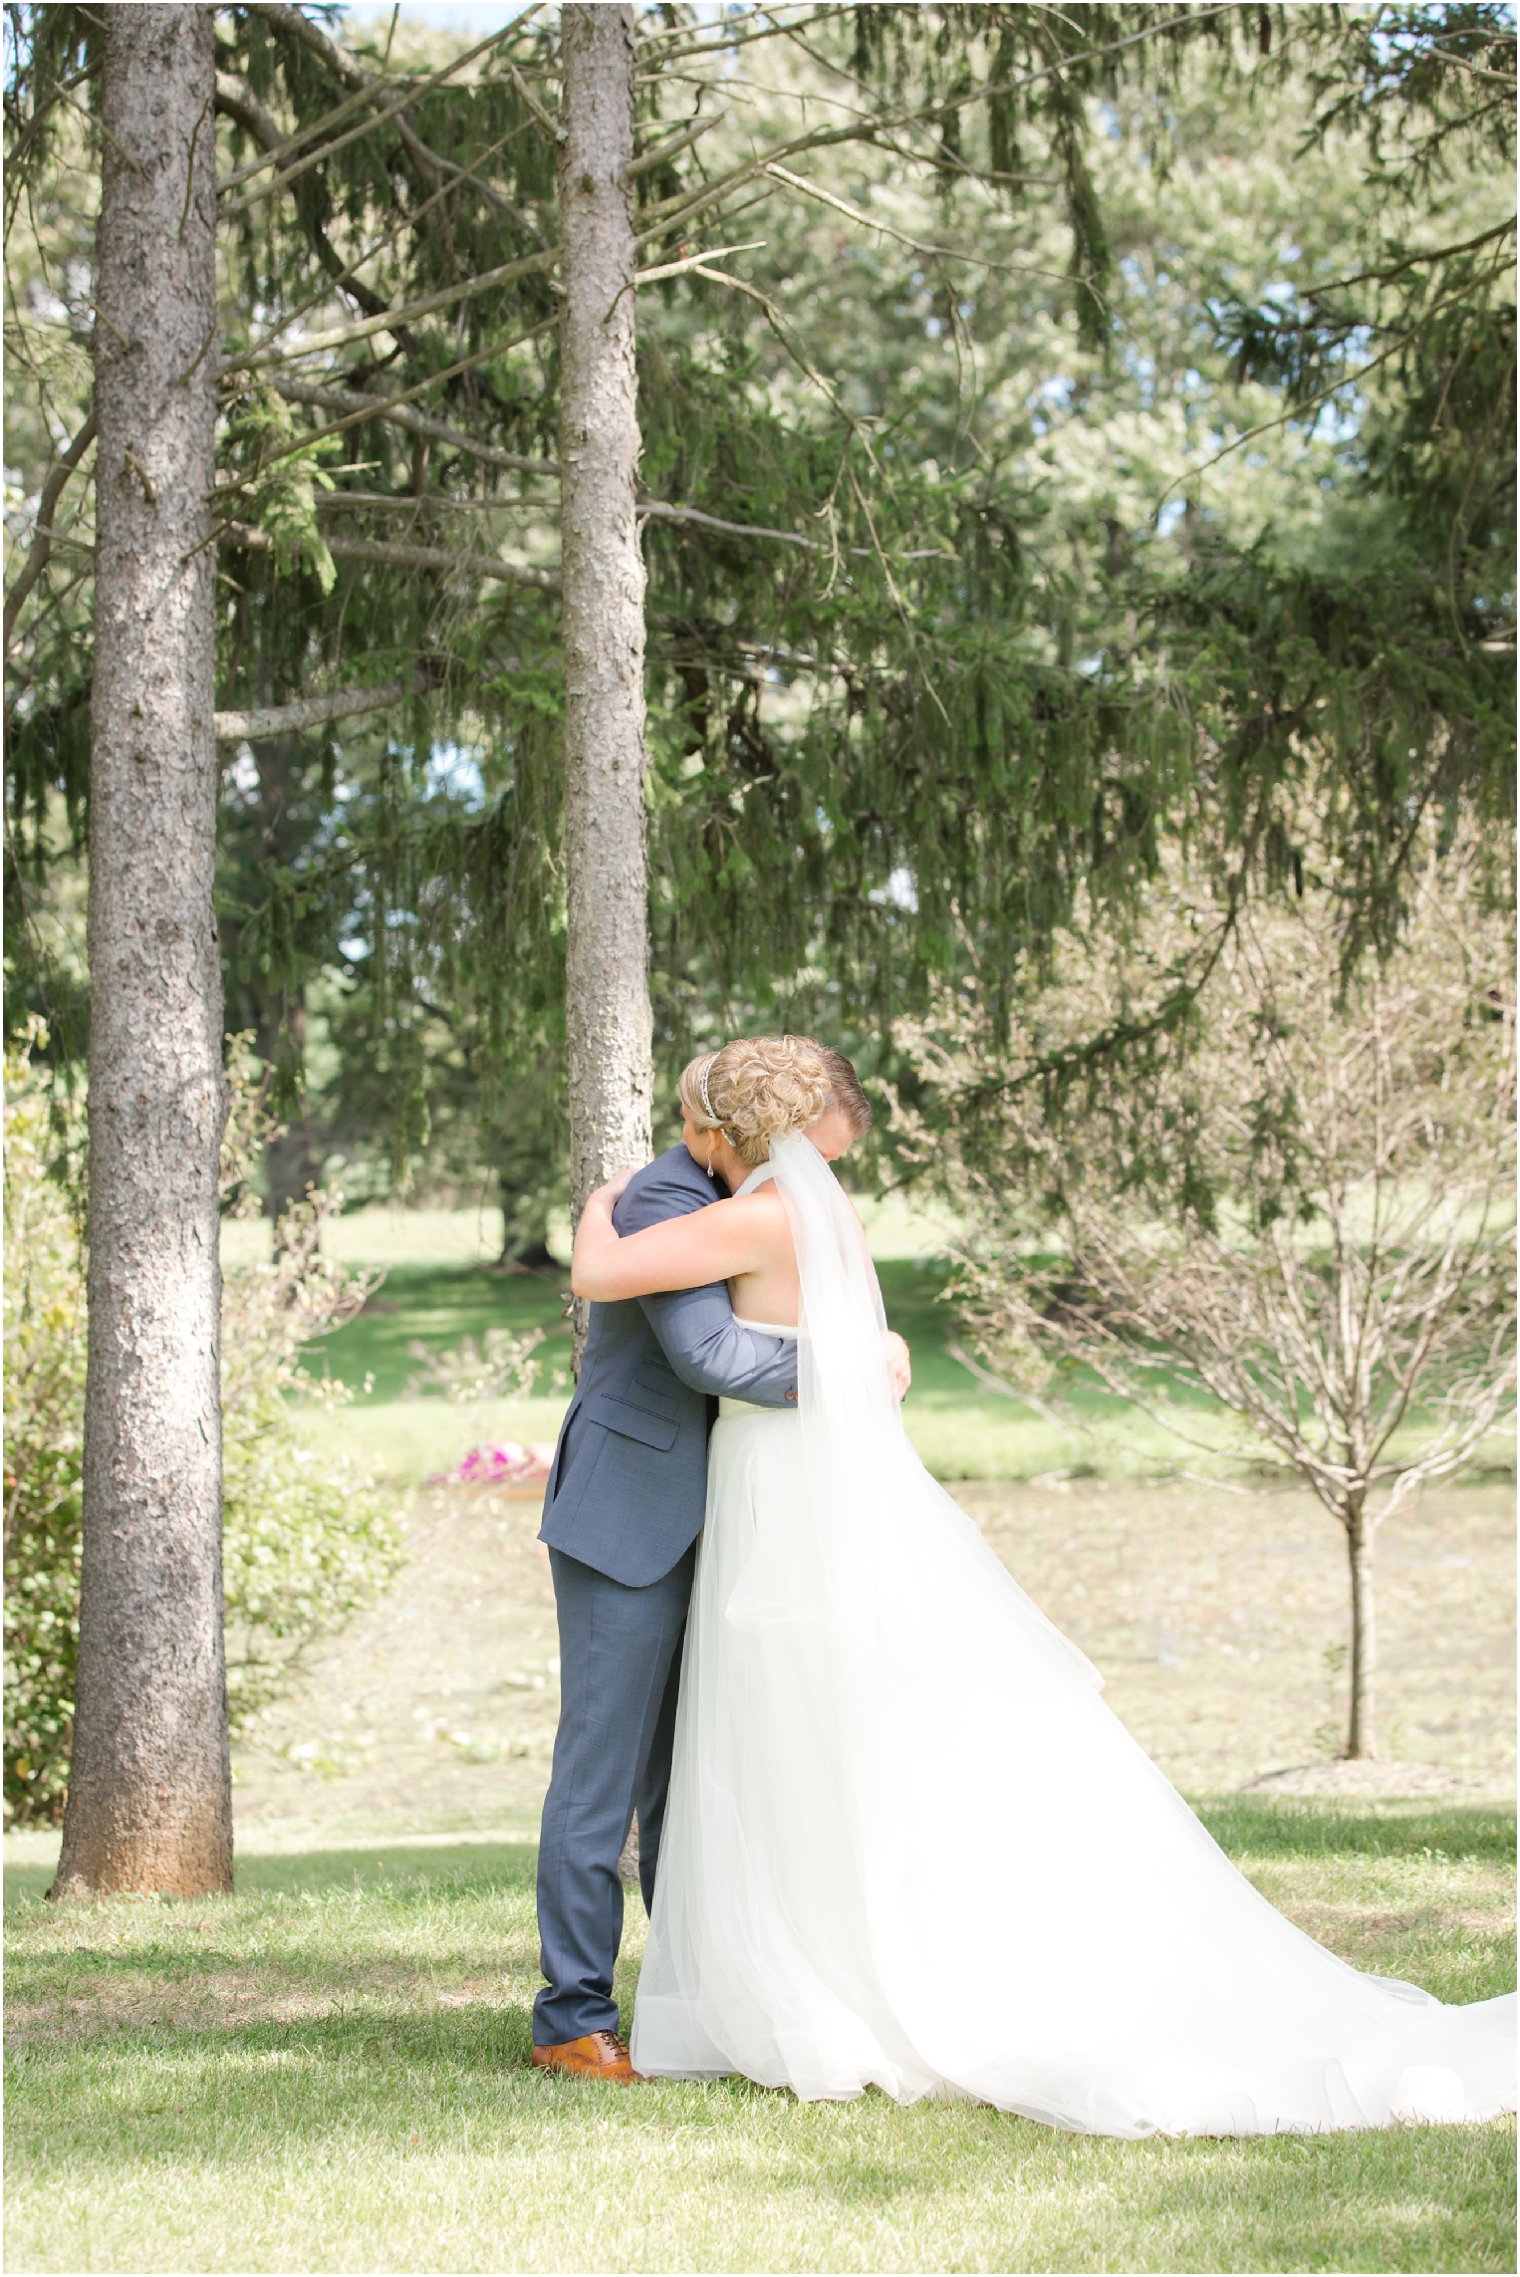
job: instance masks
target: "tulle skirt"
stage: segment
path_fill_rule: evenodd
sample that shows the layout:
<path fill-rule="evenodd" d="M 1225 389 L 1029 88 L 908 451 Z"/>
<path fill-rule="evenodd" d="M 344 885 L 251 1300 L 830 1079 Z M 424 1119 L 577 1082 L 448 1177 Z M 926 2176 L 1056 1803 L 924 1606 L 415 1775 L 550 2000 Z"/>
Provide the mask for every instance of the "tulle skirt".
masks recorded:
<path fill-rule="evenodd" d="M 1106 1706 L 1091 1666 L 1031 1607 L 969 1520 L 909 1455 L 893 1459 L 848 1573 L 826 1552 L 796 1416 L 726 1403 L 712 1434 L 708 1507 L 685 1649 L 672 1785 L 633 2033 L 633 2064 L 646 2075 L 740 2074 L 805 2098 L 852 2098 L 872 2084 L 905 2103 L 928 2096 L 974 2098 L 1064 2129 L 1118 2136 L 1255 2134 L 1480 2119 L 1514 2109 L 1514 1997 L 1449 2008 L 1414 1986 L 1357 1972 L 1294 1927 L 1238 1872 Z"/>

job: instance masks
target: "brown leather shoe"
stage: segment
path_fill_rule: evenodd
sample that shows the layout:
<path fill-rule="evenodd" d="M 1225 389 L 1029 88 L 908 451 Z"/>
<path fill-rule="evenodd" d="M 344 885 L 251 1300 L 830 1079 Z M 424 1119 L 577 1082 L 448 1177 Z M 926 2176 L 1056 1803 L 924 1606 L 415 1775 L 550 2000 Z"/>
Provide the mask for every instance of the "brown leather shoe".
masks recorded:
<path fill-rule="evenodd" d="M 532 2067 L 582 2077 L 592 2077 L 619 2084 L 634 2084 L 643 2077 L 633 2070 L 626 2044 L 615 2032 L 604 2030 L 561 2044 L 533 2046 Z"/>

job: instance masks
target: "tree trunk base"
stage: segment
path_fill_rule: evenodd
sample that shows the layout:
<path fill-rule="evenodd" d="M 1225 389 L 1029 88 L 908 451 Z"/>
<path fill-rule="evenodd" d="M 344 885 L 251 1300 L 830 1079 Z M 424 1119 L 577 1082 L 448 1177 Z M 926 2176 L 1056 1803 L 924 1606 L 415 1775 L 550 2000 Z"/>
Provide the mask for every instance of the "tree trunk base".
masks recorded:
<path fill-rule="evenodd" d="M 132 1838 L 97 1844 L 65 1841 L 57 1875 L 45 1894 L 49 1902 L 64 1903 L 117 1895 L 149 1895 L 180 1899 L 231 1895 L 234 1885 L 231 1837 L 218 1810 L 213 1808 L 200 1828 L 177 1825 L 157 1840 L 146 1830 Z"/>
<path fill-rule="evenodd" d="M 564 1272 L 565 1268 L 545 1242 L 538 1242 L 511 1253 L 504 1252 L 497 1261 L 497 1269 L 504 1273 Z"/>

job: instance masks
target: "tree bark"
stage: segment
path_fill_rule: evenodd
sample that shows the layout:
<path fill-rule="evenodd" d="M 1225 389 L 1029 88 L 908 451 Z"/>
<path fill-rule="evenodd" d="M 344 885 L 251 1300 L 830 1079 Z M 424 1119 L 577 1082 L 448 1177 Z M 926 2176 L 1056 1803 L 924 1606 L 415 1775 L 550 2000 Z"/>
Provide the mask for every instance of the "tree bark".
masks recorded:
<path fill-rule="evenodd" d="M 562 258 L 560 459 L 561 463 L 567 894 L 567 1025 L 573 1209 L 608 1175 L 651 1152 L 652 1022 L 648 987 L 645 813 L 644 576 L 634 512 L 640 442 L 636 399 L 634 231 L 626 169 L 633 155 L 633 11 L 624 5 L 568 5 L 562 12 L 564 115 L 558 174 Z"/>
<path fill-rule="evenodd" d="M 1351 1583 L 1352 1629 L 1350 1664 L 1350 1708 L 1347 1755 L 1351 1759 L 1374 1759 L 1377 1753 L 1375 1719 L 1376 1635 L 1372 1531 L 1360 1509 L 1350 1517 L 1347 1528 Z"/>
<path fill-rule="evenodd" d="M 72 1771 L 55 1896 L 134 1889 L 193 1896 L 232 1887 L 232 1831 L 222 1616 L 217 1169 L 225 1109 L 221 985 L 213 901 L 217 784 L 213 715 L 213 555 L 207 499 L 215 471 L 214 16 L 205 6 L 116 5 L 102 15 L 102 190 L 96 261 L 97 543 L 91 762 L 88 1357 L 78 1686 Z"/>

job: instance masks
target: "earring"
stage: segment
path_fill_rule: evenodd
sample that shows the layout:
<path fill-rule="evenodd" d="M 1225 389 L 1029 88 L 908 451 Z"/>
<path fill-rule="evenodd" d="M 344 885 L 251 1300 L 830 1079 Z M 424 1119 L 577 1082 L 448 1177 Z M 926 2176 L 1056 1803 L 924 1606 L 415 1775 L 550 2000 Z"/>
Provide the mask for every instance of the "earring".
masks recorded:
<path fill-rule="evenodd" d="M 715 1174 L 711 1149 L 706 1166 L 706 1173 L 710 1180 L 715 1180 Z"/>

